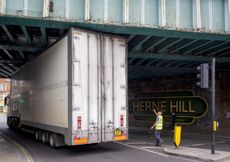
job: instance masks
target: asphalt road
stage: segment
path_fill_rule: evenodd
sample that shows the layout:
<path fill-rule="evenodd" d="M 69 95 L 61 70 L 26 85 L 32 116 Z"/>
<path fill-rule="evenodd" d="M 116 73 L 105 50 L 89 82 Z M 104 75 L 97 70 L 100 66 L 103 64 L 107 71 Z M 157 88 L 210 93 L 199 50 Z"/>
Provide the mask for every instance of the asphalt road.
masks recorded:
<path fill-rule="evenodd" d="M 53 149 L 48 146 L 35 141 L 32 135 L 28 133 L 16 134 L 18 133 L 13 132 L 7 128 L 4 117 L 0 114 L 0 131 L 24 147 L 28 152 L 31 156 L 34 162 L 88 162 L 187 162 L 196 161 L 198 160 L 187 159 L 180 157 L 173 156 L 164 154 L 163 148 L 172 145 L 170 138 L 165 138 L 165 144 L 161 147 L 155 147 L 153 139 L 150 134 L 139 134 L 134 133 L 130 135 L 130 140 L 125 142 L 119 143 L 112 142 L 95 145 L 91 145 L 70 147 L 64 147 L 56 149 Z M 191 140 L 187 142 L 191 144 Z M 202 140 L 197 142 L 203 142 Z"/>

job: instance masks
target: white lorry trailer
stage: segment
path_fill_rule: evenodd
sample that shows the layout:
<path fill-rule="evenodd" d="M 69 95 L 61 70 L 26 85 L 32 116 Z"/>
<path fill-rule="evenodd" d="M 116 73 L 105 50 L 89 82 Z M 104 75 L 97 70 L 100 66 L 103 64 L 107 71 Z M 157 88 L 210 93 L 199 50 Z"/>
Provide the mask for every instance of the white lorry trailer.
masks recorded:
<path fill-rule="evenodd" d="M 80 145 L 98 143 L 110 141 L 125 140 L 128 138 L 127 106 L 127 55 L 126 40 L 122 37 L 89 31 L 75 28 L 71 28 L 66 36 L 52 46 L 35 59 L 26 64 L 12 76 L 11 85 L 11 91 L 9 105 L 9 113 L 7 119 L 8 127 L 14 129 L 22 129 L 29 130 L 34 133 L 36 139 L 44 143 L 48 143 L 53 147 L 65 145 Z"/>

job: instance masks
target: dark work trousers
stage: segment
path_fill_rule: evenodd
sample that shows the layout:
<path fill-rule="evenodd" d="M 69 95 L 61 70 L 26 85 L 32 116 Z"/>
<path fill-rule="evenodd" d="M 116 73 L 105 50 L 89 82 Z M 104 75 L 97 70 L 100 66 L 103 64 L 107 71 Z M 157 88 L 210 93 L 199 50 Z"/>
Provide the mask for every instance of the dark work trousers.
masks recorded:
<path fill-rule="evenodd" d="M 161 130 L 155 130 L 154 135 L 156 139 L 156 145 L 160 146 L 161 144 Z"/>
<path fill-rule="evenodd" d="M 175 122 L 172 122 L 172 131 L 174 131 L 175 126 Z"/>

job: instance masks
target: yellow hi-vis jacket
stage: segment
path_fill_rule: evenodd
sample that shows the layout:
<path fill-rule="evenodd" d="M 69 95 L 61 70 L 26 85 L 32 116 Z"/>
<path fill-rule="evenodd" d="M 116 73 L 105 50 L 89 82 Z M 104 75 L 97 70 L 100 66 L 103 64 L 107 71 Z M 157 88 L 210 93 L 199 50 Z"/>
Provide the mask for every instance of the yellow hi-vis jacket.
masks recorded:
<path fill-rule="evenodd" d="M 162 130 L 163 128 L 163 119 L 162 115 L 158 115 L 156 119 L 157 125 L 156 123 L 155 130 Z"/>

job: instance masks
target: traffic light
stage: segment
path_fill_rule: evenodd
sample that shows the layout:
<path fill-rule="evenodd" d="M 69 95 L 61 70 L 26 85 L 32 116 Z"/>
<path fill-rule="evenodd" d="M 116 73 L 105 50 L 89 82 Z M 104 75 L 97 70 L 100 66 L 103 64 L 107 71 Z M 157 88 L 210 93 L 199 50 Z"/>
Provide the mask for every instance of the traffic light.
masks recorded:
<path fill-rule="evenodd" d="M 202 88 L 209 88 L 209 65 L 208 63 L 205 63 L 201 64 L 201 65 L 197 67 L 197 70 L 201 73 L 197 74 L 197 78 L 201 79 L 200 80 L 200 81 L 196 83 L 196 84 Z"/>

